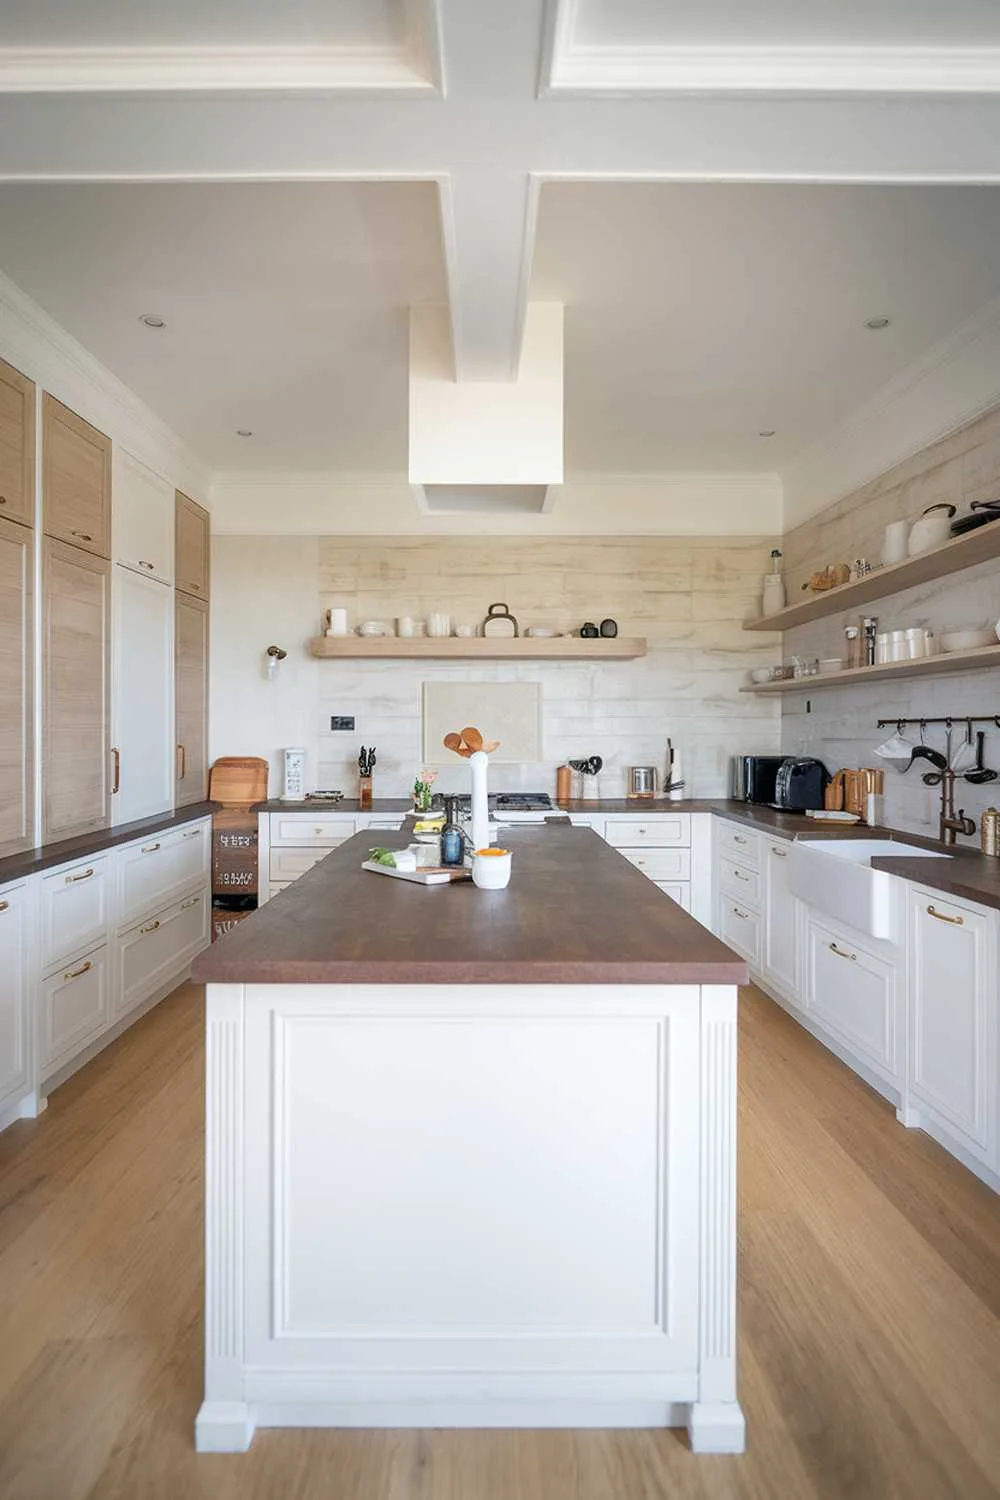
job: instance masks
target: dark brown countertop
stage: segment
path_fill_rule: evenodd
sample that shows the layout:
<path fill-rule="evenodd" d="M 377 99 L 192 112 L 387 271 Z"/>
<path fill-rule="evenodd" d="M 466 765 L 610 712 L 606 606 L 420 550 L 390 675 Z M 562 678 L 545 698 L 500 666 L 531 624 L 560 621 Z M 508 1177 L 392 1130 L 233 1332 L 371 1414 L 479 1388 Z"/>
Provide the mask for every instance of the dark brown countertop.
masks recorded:
<path fill-rule="evenodd" d="M 222 805 L 208 800 L 143 819 L 92 832 L 69 839 L 54 842 L 0 858 L 0 886 L 58 865 L 85 858 L 110 848 L 209 816 Z"/>
<path fill-rule="evenodd" d="M 373 799 L 372 806 L 362 809 L 357 798 L 345 798 L 339 801 L 332 801 L 325 799 L 312 799 L 301 801 L 288 801 L 278 798 L 254 804 L 251 810 L 258 813 L 299 813 L 313 816 L 322 813 L 356 814 L 363 811 L 379 815 L 386 815 L 411 811 L 412 803 L 411 798 L 389 798 Z"/>
<path fill-rule="evenodd" d="M 355 835 L 196 959 L 192 975 L 196 981 L 213 983 L 432 983 L 455 984 L 551 983 L 739 984 L 747 981 L 747 965 L 590 830 L 553 825 L 512 829 L 504 835 L 514 857 L 512 882 L 506 891 L 484 892 L 467 883 L 426 888 L 360 870 L 371 834 Z M 405 847 L 405 834 L 385 834 L 386 847 Z"/>
<path fill-rule="evenodd" d="M 986 857 L 973 851 L 951 850 L 956 856 L 953 860 L 930 859 L 924 860 L 913 857 L 878 857 L 871 859 L 872 867 L 929 888 L 986 906 L 1000 909 L 1000 859 Z"/>

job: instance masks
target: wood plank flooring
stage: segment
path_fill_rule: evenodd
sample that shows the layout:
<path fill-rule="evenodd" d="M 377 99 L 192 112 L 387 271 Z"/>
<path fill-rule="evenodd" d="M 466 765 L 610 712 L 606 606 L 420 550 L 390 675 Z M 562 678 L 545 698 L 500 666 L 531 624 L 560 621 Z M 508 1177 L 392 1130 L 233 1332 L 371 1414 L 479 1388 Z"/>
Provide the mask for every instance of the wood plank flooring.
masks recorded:
<path fill-rule="evenodd" d="M 749 1425 L 749 1451 L 743 1458 L 695 1458 L 674 1432 L 258 1432 L 249 1455 L 195 1456 L 191 1439 L 201 1386 L 202 996 L 184 986 L 54 1096 L 40 1122 L 21 1122 L 0 1138 L 0 1497 L 4 1500 L 400 1500 L 844 1500 L 984 1500 L 1000 1496 L 1000 1201 L 924 1136 L 898 1127 L 893 1112 L 758 991 L 747 990 L 741 1009 L 741 1394 Z"/>

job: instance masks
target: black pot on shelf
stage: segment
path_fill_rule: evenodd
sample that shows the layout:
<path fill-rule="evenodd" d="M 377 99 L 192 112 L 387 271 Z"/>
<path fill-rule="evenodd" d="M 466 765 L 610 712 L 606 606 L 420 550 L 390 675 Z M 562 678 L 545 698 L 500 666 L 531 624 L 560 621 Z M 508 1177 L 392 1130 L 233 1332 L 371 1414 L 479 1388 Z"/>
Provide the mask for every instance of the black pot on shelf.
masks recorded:
<path fill-rule="evenodd" d="M 598 628 L 593 622 L 587 621 L 580 628 L 580 638 L 593 639 L 598 638 L 599 634 Z"/>
<path fill-rule="evenodd" d="M 617 622 L 611 618 L 607 618 L 601 621 L 599 632 L 601 637 L 606 638 L 613 638 L 617 636 L 618 632 Z"/>

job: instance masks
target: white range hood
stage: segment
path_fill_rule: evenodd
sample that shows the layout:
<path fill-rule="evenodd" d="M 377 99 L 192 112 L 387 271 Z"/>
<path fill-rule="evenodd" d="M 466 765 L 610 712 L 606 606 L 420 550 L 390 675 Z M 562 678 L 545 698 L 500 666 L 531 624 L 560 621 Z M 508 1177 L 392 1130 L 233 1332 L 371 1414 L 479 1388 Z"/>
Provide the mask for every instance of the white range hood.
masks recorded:
<path fill-rule="evenodd" d="M 411 308 L 410 339 L 409 478 L 420 510 L 431 515 L 465 514 L 504 515 L 542 513 L 551 505 L 551 488 L 563 482 L 563 309 L 561 304 L 530 304 L 527 311 L 518 377 L 512 382 L 455 381 L 447 308 L 432 306 Z"/>

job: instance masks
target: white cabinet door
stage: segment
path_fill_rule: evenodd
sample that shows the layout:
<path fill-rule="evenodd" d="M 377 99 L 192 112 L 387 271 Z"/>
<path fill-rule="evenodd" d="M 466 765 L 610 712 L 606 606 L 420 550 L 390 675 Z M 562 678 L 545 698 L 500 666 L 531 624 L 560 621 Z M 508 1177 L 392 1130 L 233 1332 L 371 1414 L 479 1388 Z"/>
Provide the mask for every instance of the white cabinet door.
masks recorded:
<path fill-rule="evenodd" d="M 765 978 L 785 997 L 798 1003 L 799 995 L 798 950 L 799 903 L 791 891 L 788 876 L 788 854 L 790 846 L 787 841 L 765 838 L 763 842 L 764 922 L 761 958 L 761 965 Z"/>
<path fill-rule="evenodd" d="M 149 913 L 158 911 L 201 882 L 208 888 L 211 836 L 209 820 L 201 820 L 188 826 L 153 835 L 143 840 L 123 846 L 117 853 L 119 876 L 119 908 L 116 926 L 119 931 L 128 929 Z"/>
<path fill-rule="evenodd" d="M 41 973 L 46 974 L 52 968 L 62 965 L 74 955 L 88 950 L 106 939 L 112 911 L 114 894 L 113 867 L 107 854 L 100 854 L 78 864 L 64 867 L 57 872 L 43 877 L 40 883 L 41 955 Z"/>
<path fill-rule="evenodd" d="M 173 797 L 173 687 L 172 654 L 174 601 L 172 591 L 162 583 L 118 566 L 113 577 L 112 739 L 116 760 L 111 803 L 113 824 L 122 824 L 170 809 Z"/>
<path fill-rule="evenodd" d="M 113 528 L 113 559 L 124 567 L 169 584 L 174 582 L 174 490 L 170 484 L 126 450 L 117 446 L 114 481 Z"/>
<path fill-rule="evenodd" d="M 995 1166 L 996 1147 L 998 988 L 995 917 L 984 909 L 943 897 L 940 892 L 911 887 L 907 891 L 909 989 L 908 1099 L 917 1102 L 920 1116 L 930 1115 L 974 1154 Z"/>
<path fill-rule="evenodd" d="M 722 941 L 742 955 L 754 967 L 759 967 L 760 943 L 760 916 L 751 908 L 727 897 L 721 897 L 719 906 L 718 935 Z"/>
<path fill-rule="evenodd" d="M 0 890 L 0 1114 L 14 1107 L 30 1092 L 29 1006 L 28 979 L 28 947 L 29 887 L 25 884 Z"/>
<path fill-rule="evenodd" d="M 810 911 L 807 923 L 806 963 L 806 1004 L 811 1016 L 864 1065 L 892 1084 L 898 1082 L 897 1029 L 897 976 L 895 968 L 884 959 L 860 946 L 852 935 L 821 920 Z"/>
<path fill-rule="evenodd" d="M 43 981 L 41 988 L 42 1022 L 42 1076 L 47 1076 L 68 1062 L 106 1028 L 110 1019 L 110 971 L 107 945 L 103 945 L 64 969 L 59 969 Z"/>
<path fill-rule="evenodd" d="M 125 1014 L 171 980 L 182 974 L 209 940 L 210 900 L 206 890 L 191 895 L 135 927 L 120 938 L 117 945 L 118 977 L 115 1013 Z"/>

